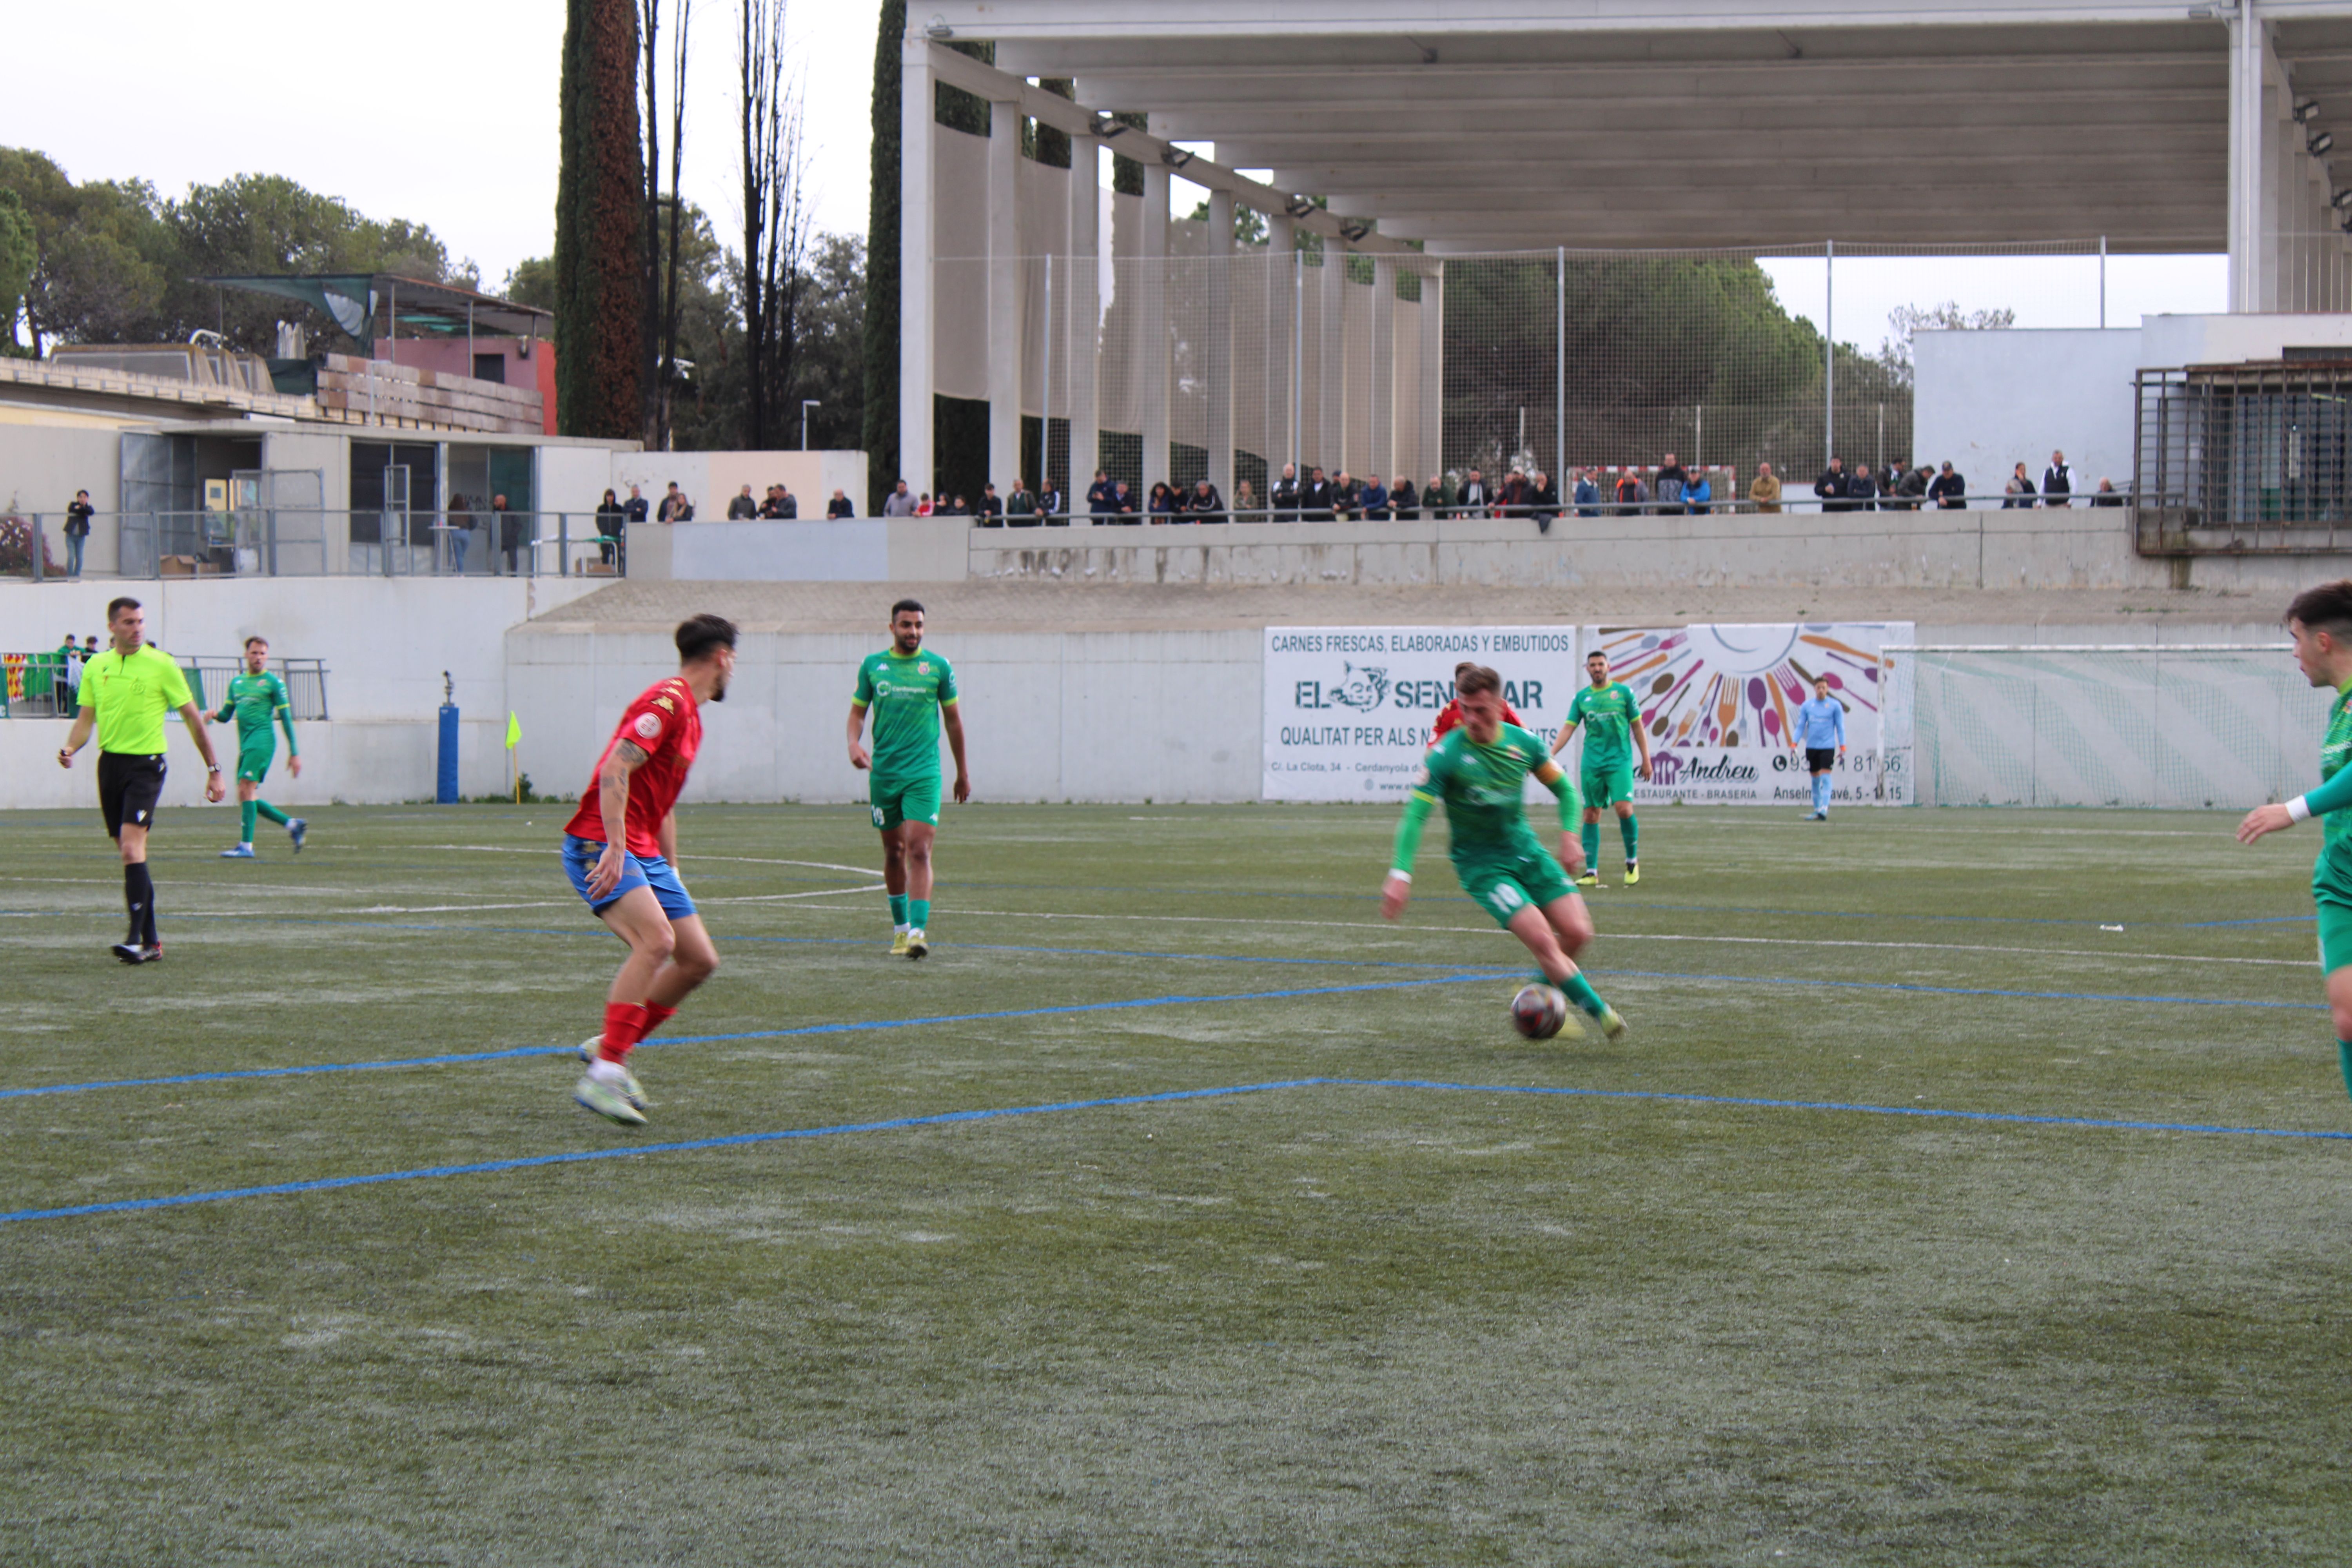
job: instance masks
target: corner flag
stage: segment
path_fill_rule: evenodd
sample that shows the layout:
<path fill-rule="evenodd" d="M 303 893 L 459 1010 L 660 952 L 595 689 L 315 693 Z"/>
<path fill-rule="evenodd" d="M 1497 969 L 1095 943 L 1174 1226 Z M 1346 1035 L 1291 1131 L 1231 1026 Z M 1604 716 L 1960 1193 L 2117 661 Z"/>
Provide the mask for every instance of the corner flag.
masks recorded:
<path fill-rule="evenodd" d="M 520 730 L 517 715 L 511 710 L 504 744 L 506 748 L 511 750 L 518 746 L 520 739 Z"/>

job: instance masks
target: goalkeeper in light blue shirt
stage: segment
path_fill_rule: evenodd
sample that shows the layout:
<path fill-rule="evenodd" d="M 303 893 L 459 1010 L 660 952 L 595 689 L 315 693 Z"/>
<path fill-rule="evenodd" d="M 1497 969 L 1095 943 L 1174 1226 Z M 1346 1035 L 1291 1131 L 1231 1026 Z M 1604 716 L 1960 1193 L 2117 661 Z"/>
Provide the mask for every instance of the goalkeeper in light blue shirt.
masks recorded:
<path fill-rule="evenodd" d="M 1804 820 L 1826 822 L 1832 790 L 1830 773 L 1846 749 L 1845 708 L 1831 695 L 1828 676 L 1819 674 L 1812 679 L 1814 696 L 1797 710 L 1791 744 L 1804 751 L 1811 777 L 1812 810 Z"/>

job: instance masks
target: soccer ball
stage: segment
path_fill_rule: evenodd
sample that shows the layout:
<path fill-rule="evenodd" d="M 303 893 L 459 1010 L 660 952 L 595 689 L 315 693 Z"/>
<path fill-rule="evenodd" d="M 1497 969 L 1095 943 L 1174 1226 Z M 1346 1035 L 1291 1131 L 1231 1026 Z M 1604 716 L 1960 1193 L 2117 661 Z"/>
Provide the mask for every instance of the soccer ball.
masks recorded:
<path fill-rule="evenodd" d="M 1530 1039 L 1549 1039 L 1558 1035 L 1567 1019 L 1568 1001 L 1559 990 L 1548 984 L 1529 984 L 1517 994 L 1511 1006 L 1512 1022 L 1517 1032 Z"/>

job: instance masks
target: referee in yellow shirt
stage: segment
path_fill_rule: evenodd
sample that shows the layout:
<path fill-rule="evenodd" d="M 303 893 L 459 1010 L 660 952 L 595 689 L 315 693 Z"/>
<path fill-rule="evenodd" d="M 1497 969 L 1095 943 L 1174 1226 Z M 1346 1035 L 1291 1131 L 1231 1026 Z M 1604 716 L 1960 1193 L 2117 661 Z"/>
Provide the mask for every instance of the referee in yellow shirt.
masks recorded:
<path fill-rule="evenodd" d="M 107 608 L 111 648 L 89 661 L 79 690 L 79 711 L 58 761 L 68 769 L 96 727 L 100 738 L 99 792 L 107 828 L 121 847 L 130 926 L 128 940 L 111 950 L 125 963 L 146 963 L 163 956 L 153 907 L 153 888 L 146 863 L 146 844 L 167 772 L 164 720 L 171 710 L 180 713 L 208 768 L 205 799 L 216 803 L 225 795 L 222 776 L 197 707 L 177 661 L 144 640 L 143 609 L 136 599 L 121 596 Z"/>

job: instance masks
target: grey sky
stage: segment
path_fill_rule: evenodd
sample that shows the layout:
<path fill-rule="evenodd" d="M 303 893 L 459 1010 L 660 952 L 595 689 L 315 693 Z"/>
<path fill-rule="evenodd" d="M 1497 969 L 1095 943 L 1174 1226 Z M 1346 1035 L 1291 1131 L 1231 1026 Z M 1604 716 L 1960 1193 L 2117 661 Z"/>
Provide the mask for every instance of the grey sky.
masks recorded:
<path fill-rule="evenodd" d="M 102 5 L 25 6 L 10 20 L 10 52 L 20 66 L 0 104 L 0 142 L 45 150 L 77 178 L 145 178 L 167 194 L 243 172 L 283 174 L 374 216 L 427 222 L 459 258 L 473 258 L 492 288 L 518 260 L 550 249 L 557 155 L 557 84 L 563 8 L 558 0 L 408 0 L 397 16 L 289 0 L 241 0 L 233 12 L 174 0 L 110 0 Z M 877 0 L 794 0 L 787 26 L 805 105 L 807 191 L 820 229 L 862 233 L 866 217 L 869 92 Z M 2088 258 L 1927 259 L 1841 261 L 1836 271 L 1836 336 L 1875 345 L 1893 307 L 1955 300 L 1965 309 L 2013 307 L 2021 327 L 2097 325 L 2096 261 Z M 732 110 L 733 0 L 697 0 L 688 110 L 686 187 L 725 235 L 740 225 Z M 2226 271 L 2220 258 L 2128 258 L 2109 262 L 2107 321 L 2122 326 L 2144 312 L 2222 310 Z M 1821 321 L 1823 268 L 1818 259 L 1767 264 L 1781 300 L 1793 312 Z M 1202 195 L 1180 180 L 1175 199 L 1181 212 Z"/>

